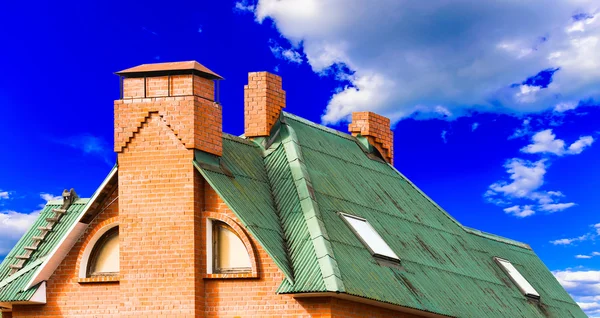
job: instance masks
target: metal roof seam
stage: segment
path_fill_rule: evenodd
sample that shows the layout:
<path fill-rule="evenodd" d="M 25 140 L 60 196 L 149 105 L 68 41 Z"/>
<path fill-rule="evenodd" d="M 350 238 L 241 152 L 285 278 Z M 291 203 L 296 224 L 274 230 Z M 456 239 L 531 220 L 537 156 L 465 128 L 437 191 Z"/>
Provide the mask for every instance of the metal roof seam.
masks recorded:
<path fill-rule="evenodd" d="M 311 191 L 310 178 L 302 160 L 302 154 L 297 137 L 292 127 L 286 124 L 282 124 L 284 128 L 281 135 L 284 151 L 290 165 L 290 167 L 301 202 L 307 202 L 301 205 L 316 253 L 319 260 L 325 255 L 330 255 L 330 262 L 320 261 L 322 278 L 328 290 L 342 292 L 345 290 L 341 275 L 325 277 L 325 273 L 339 273 L 339 269 L 332 250 L 325 227 L 322 224 L 322 217 L 319 211 L 319 207 Z M 308 195 L 303 201 L 301 197 Z M 304 188 L 309 192 L 304 194 Z M 294 169 L 292 162 L 297 166 Z"/>

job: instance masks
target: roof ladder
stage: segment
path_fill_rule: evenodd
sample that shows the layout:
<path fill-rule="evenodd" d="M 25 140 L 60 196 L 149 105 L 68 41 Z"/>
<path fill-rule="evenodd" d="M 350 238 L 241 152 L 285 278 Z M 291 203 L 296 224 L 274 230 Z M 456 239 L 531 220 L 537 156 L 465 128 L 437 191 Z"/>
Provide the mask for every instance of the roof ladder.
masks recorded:
<path fill-rule="evenodd" d="M 71 205 L 78 197 L 73 188 L 69 191 L 65 189 L 62 195 L 63 199 L 63 203 L 61 207 L 56 209 L 51 209 L 54 215 L 46 218 L 46 225 L 37 228 L 40 232 L 40 234 L 31 238 L 32 244 L 22 248 L 25 250 L 24 254 L 15 256 L 16 262 L 10 265 L 11 271 L 9 275 L 13 275 L 23 268 L 25 264 L 31 257 L 33 253 L 37 250 L 48 235 L 59 222 L 63 215 L 65 215 Z"/>

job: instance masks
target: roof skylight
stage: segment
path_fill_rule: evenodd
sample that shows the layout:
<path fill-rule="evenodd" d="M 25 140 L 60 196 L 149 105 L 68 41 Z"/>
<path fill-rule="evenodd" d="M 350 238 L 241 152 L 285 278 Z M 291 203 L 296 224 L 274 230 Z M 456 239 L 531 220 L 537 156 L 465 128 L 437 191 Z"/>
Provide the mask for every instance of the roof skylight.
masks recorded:
<path fill-rule="evenodd" d="M 352 228 L 354 232 L 364 245 L 368 248 L 372 255 L 395 261 L 399 261 L 399 257 L 394 252 L 382 238 L 368 222 L 367 220 L 359 217 L 339 212 L 340 214 L 347 224 Z"/>
<path fill-rule="evenodd" d="M 503 270 L 511 279 L 525 296 L 538 299 L 541 298 L 539 294 L 533 287 L 521 274 L 513 265 L 510 261 L 501 258 L 495 257 L 494 260 L 500 265 Z"/>

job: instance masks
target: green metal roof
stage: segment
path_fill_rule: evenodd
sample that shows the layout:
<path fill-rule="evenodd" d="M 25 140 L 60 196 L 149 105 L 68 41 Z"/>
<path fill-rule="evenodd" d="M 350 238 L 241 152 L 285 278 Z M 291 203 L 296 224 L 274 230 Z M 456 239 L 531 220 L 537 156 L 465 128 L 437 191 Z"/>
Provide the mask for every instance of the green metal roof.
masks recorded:
<path fill-rule="evenodd" d="M 214 157 L 212 164 L 197 153 L 197 167 L 287 276 L 279 288 L 279 293 L 299 293 L 335 291 L 443 315 L 461 317 L 585 317 L 585 315 L 532 250 L 525 244 L 464 227 L 436 204 L 393 167 L 380 160 L 373 160 L 366 155 L 367 149 L 354 137 L 285 113 L 269 138 L 252 143 L 242 138 L 225 136 L 222 164 Z M 337 213 L 343 212 L 365 218 L 401 259 L 401 266 L 381 266 Z M 539 303 L 526 298 L 494 261 L 494 256 L 508 259 L 542 296 Z"/>
<path fill-rule="evenodd" d="M 283 272 L 289 280 L 293 280 L 293 271 L 289 263 L 283 231 L 277 211 L 274 205 L 269 181 L 265 169 L 261 149 L 257 145 L 242 138 L 224 134 L 223 143 L 222 165 L 218 158 L 203 152 L 197 151 L 195 165 L 207 181 L 223 199 L 233 211 L 245 211 L 237 215 L 243 224 L 253 236 L 259 239 L 264 248 Z"/>
<path fill-rule="evenodd" d="M 42 211 L 32 226 L 22 237 L 0 265 L 0 302 L 28 301 L 31 297 L 36 292 L 39 285 L 26 290 L 25 289 L 35 273 L 48 255 L 61 241 L 71 227 L 77 220 L 87 203 L 89 199 L 77 199 L 69 208 L 52 230 L 32 254 L 24 267 L 16 273 L 9 276 L 10 272 L 9 266 L 17 261 L 15 257 L 25 253 L 24 247 L 32 245 L 33 243 L 32 237 L 39 236 L 40 232 L 37 227 L 46 225 L 46 218 L 55 216 L 52 210 L 60 208 L 62 204 L 47 204 Z"/>

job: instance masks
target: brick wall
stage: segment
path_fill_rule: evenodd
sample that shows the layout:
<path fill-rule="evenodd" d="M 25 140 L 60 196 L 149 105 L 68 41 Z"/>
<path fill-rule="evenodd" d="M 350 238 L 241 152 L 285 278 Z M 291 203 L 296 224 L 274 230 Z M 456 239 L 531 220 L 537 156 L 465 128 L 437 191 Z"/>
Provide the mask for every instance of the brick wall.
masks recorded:
<path fill-rule="evenodd" d="M 352 123 L 348 126 L 348 130 L 355 136 L 359 134 L 367 138 L 370 144 L 376 147 L 377 149 L 389 163 L 393 164 L 393 133 L 390 129 L 390 119 L 372 112 L 352 112 Z"/>
<path fill-rule="evenodd" d="M 197 211 L 195 176 L 196 172 L 192 164 L 194 153 L 183 145 L 159 113 L 151 113 L 139 131 L 118 156 L 119 170 L 121 268 L 120 273 L 120 306 L 119 310 L 121 317 L 160 316 L 195 317 L 197 312 L 196 302 L 198 290 L 196 288 L 197 275 L 201 275 L 194 266 L 194 260 L 200 256 L 196 247 Z"/>
<path fill-rule="evenodd" d="M 84 250 L 92 237 L 103 225 L 109 219 L 118 218 L 119 212 L 119 201 L 116 197 L 119 193 L 115 190 L 98 208 L 101 213 L 93 220 L 80 238 L 47 282 L 47 305 L 14 305 L 13 310 L 13 317 L 113 317 L 117 316 L 119 304 L 119 283 L 79 283 L 79 268 L 83 255 Z"/>
<path fill-rule="evenodd" d="M 282 80 L 279 76 L 266 72 L 251 72 L 248 76 L 248 85 L 244 86 L 245 124 L 245 137 L 252 137 L 269 136 L 271 128 L 278 118 L 282 109 L 286 107 L 285 92 L 282 88 Z"/>

